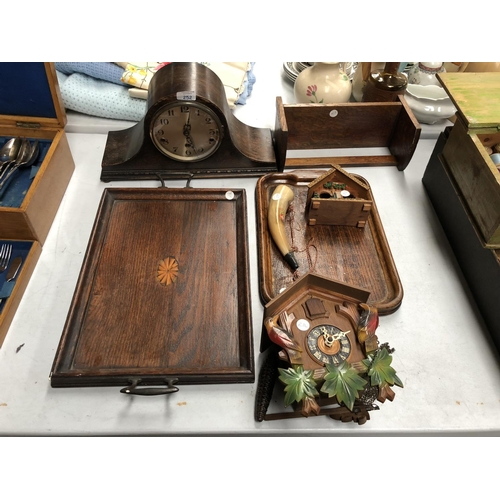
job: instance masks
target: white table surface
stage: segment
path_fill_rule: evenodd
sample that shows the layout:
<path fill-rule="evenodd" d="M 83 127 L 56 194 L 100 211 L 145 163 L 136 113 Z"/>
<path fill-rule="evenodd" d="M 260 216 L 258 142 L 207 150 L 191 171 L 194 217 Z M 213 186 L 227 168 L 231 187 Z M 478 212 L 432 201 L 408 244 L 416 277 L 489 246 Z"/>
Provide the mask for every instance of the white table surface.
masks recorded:
<path fill-rule="evenodd" d="M 49 374 L 69 308 L 102 192 L 107 187 L 157 187 L 156 181 L 102 183 L 99 178 L 107 130 L 117 126 L 112 121 L 69 115 L 68 137 L 76 168 L 30 281 L 0 352 L 0 435 L 69 435 L 73 436 L 124 435 L 158 436 L 177 435 L 343 435 L 500 435 L 500 369 L 499 358 L 423 187 L 421 180 L 438 132 L 447 123 L 426 127 L 410 165 L 402 173 L 394 167 L 351 168 L 347 170 L 361 174 L 370 183 L 404 290 L 403 304 L 394 314 L 381 317 L 377 337 L 395 348 L 393 365 L 404 384 L 404 390 L 395 386 L 396 400 L 381 404 L 366 424 L 341 423 L 324 416 L 264 422 L 254 421 L 256 384 L 181 386 L 178 393 L 159 397 L 126 396 L 116 387 L 51 389 Z M 275 97 L 280 94 L 286 103 L 293 102 L 292 86 L 281 75 L 282 62 L 255 64 L 256 84 L 247 104 L 236 109 L 235 114 L 243 122 L 260 127 L 274 127 Z M 247 192 L 253 327 L 257 374 L 259 366 L 259 345 L 263 308 L 259 299 L 254 191 L 257 178 L 194 180 L 191 184 L 194 188 L 213 187 L 245 188 Z M 183 186 L 185 181 L 170 181 L 168 187 Z M 272 403 L 270 412 L 282 410 Z"/>

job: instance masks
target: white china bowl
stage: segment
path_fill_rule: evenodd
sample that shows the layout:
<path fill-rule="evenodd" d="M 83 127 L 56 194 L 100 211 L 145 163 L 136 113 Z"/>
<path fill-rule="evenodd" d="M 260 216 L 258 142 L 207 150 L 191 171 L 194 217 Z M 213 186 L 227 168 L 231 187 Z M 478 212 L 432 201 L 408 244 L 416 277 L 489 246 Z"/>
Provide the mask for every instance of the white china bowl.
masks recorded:
<path fill-rule="evenodd" d="M 445 90 L 441 87 L 436 85 L 426 85 L 408 84 L 405 94 L 405 98 L 409 106 L 412 110 L 415 116 L 420 123 L 433 124 L 440 120 L 449 118 L 455 114 L 456 110 Z"/>

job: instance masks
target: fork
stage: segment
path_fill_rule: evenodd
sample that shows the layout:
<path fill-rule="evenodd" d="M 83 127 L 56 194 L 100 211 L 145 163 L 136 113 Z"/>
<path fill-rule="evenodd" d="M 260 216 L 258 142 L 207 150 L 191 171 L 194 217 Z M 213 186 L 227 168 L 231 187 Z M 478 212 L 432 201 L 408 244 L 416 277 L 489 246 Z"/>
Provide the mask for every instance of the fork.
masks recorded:
<path fill-rule="evenodd" d="M 12 250 L 12 244 L 10 244 L 4 243 L 0 248 L 0 273 L 4 272 L 8 265 L 11 256 Z"/>

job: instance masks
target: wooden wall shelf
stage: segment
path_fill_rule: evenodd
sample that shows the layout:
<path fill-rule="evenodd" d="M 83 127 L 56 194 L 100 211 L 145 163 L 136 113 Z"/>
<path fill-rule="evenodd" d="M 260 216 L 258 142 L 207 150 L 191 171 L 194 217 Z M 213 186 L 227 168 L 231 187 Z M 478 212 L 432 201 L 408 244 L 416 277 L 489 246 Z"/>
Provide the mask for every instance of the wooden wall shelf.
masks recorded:
<path fill-rule="evenodd" d="M 333 163 L 342 166 L 395 166 L 400 170 L 405 170 L 412 157 L 420 137 L 421 127 L 403 97 L 396 102 L 345 103 L 339 104 L 302 104 L 284 105 L 281 97 L 277 97 L 276 104 L 277 109 L 275 130 L 274 134 L 278 169 L 302 167 L 307 166 L 308 162 L 313 166 L 317 166 L 318 158 L 286 158 L 287 151 L 294 150 L 356 148 L 388 148 L 388 155 L 362 155 L 321 158 L 325 163 Z"/>

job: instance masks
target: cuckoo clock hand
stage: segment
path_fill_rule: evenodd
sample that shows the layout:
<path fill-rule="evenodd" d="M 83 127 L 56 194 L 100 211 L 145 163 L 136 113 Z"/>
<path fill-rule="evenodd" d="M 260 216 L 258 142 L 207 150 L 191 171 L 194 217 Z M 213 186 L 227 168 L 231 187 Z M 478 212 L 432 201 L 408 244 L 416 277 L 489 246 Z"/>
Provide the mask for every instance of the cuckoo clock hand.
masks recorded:
<path fill-rule="evenodd" d="M 350 333 L 350 330 L 346 331 L 342 331 L 335 334 L 333 334 L 333 336 L 335 340 L 339 340 L 346 336 L 346 335 Z"/>

